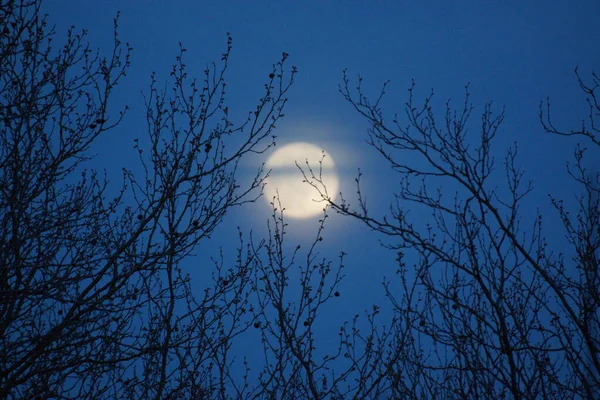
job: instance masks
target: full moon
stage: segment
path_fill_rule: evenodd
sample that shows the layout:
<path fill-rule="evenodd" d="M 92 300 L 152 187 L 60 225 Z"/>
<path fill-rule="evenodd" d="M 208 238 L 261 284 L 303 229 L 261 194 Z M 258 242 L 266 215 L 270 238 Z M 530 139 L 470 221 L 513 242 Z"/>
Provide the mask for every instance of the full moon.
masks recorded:
<path fill-rule="evenodd" d="M 333 200 L 339 189 L 339 182 L 332 157 L 326 152 L 313 144 L 301 142 L 296 142 L 284 146 L 275 151 L 267 160 L 266 167 L 272 171 L 266 181 L 265 192 L 266 201 L 271 202 L 278 195 L 282 206 L 285 210 L 284 215 L 291 218 L 298 219 L 310 218 L 321 213 L 326 204 L 317 190 L 308 183 L 304 182 L 304 177 L 296 164 L 303 168 L 307 181 L 312 181 L 322 190 L 323 186 L 312 177 L 307 165 L 307 160 L 316 178 L 320 179 L 325 186 L 329 197 Z"/>

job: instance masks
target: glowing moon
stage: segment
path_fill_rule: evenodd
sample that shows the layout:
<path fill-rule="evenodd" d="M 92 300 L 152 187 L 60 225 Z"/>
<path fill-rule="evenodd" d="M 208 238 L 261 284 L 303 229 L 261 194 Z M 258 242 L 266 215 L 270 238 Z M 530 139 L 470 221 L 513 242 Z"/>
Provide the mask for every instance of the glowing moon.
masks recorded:
<path fill-rule="evenodd" d="M 321 179 L 327 190 L 328 196 L 333 200 L 339 189 L 339 182 L 332 157 L 326 152 L 318 147 L 309 143 L 301 142 L 296 142 L 284 146 L 275 151 L 267 160 L 266 167 L 272 171 L 267 179 L 265 189 L 265 199 L 270 203 L 278 194 L 282 206 L 285 210 L 283 215 L 295 219 L 308 218 L 320 214 L 326 205 L 316 189 L 307 183 L 303 182 L 304 178 L 296 164 L 302 167 L 308 180 L 313 182 L 320 188 L 324 187 L 312 178 L 307 166 L 307 160 L 315 176 Z"/>

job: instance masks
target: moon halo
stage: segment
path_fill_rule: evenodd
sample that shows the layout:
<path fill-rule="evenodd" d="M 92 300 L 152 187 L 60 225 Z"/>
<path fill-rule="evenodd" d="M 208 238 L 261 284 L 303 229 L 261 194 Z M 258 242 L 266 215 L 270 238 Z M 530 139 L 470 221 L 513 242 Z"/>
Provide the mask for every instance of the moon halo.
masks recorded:
<path fill-rule="evenodd" d="M 305 179 L 297 165 L 304 170 L 307 180 L 312 181 L 322 189 L 322 184 L 315 181 L 308 170 L 307 161 L 315 176 L 321 180 L 327 189 L 328 196 L 333 200 L 339 189 L 339 180 L 335 168 L 335 164 L 330 154 L 315 145 L 304 142 L 294 142 L 281 147 L 271 154 L 266 163 L 266 167 L 272 171 L 266 181 L 265 192 L 265 198 L 269 203 L 278 196 L 282 207 L 285 208 L 284 216 L 295 219 L 306 219 L 322 213 L 325 203 L 317 190 L 304 180 Z"/>

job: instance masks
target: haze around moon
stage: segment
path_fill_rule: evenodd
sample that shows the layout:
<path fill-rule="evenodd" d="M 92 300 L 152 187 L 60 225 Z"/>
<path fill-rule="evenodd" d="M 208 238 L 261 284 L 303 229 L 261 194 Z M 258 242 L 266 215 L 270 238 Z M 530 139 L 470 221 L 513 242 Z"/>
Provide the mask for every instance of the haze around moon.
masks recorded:
<path fill-rule="evenodd" d="M 314 187 L 303 181 L 304 178 L 296 163 L 305 171 L 307 179 L 311 180 L 311 176 L 308 170 L 307 161 L 316 177 L 321 179 L 327 190 L 328 196 L 333 200 L 339 189 L 339 181 L 336 171 L 334 162 L 330 154 L 315 145 L 304 142 L 296 142 L 283 146 L 275 151 L 267 160 L 266 167 L 272 171 L 266 181 L 265 192 L 265 198 L 270 204 L 278 194 L 282 206 L 285 210 L 284 216 L 295 219 L 306 219 L 317 215 L 321 213 L 326 204 Z M 318 186 L 322 187 L 320 183 L 315 182 Z"/>

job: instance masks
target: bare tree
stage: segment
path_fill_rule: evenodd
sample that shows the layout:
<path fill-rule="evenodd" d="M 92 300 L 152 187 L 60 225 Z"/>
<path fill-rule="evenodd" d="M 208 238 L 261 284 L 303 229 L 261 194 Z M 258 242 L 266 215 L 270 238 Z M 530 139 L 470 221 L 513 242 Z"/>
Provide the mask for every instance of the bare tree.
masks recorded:
<path fill-rule="evenodd" d="M 123 184 L 116 188 L 89 165 L 95 139 L 119 125 L 126 111 L 115 111 L 110 100 L 115 87 L 128 71 L 131 48 L 118 38 L 118 17 L 114 23 L 114 46 L 106 57 L 85 43 L 85 33 L 69 29 L 63 46 L 53 47 L 57 36 L 40 13 L 41 0 L 0 0 L 0 233 L 4 239 L 0 244 L 0 398 L 122 399 L 348 399 L 501 399 L 585 399 L 598 397 L 600 382 L 600 262 L 600 176 L 585 167 L 586 154 L 598 151 L 599 79 L 594 73 L 591 86 L 577 75 L 591 112 L 580 130 L 562 131 L 551 122 L 549 102 L 539 108 L 543 127 L 552 134 L 583 137 L 593 148 L 575 147 L 575 161 L 567 170 L 582 190 L 574 200 L 550 195 L 570 250 L 559 253 L 549 247 L 544 222 L 555 215 L 527 215 L 525 199 L 536 194 L 517 162 L 517 144 L 504 155 L 502 167 L 497 169 L 493 141 L 505 115 L 485 104 L 475 139 L 467 131 L 472 111 L 467 87 L 464 103 L 455 111 L 448 102 L 442 119 L 436 118 L 431 94 L 418 106 L 411 86 L 403 117 L 383 115 L 382 104 L 386 87 L 373 103 L 364 95 L 361 80 L 354 90 L 345 74 L 341 91 L 346 100 L 370 123 L 369 141 L 398 175 L 398 192 L 388 215 L 377 215 L 369 208 L 357 177 L 358 205 L 331 201 L 317 168 L 303 168 L 305 180 L 319 190 L 330 209 L 359 220 L 387 237 L 389 248 L 397 253 L 397 278 L 383 282 L 394 315 L 381 319 L 381 305 L 372 306 L 362 318 L 356 313 L 334 333 L 320 330 L 323 313 L 344 295 L 342 288 L 344 252 L 336 263 L 320 256 L 327 213 L 319 222 L 315 237 L 306 250 L 288 243 L 285 211 L 275 198 L 266 239 L 246 238 L 240 228 L 237 251 L 224 251 L 205 266 L 213 272 L 210 282 L 192 282 L 181 263 L 193 256 L 196 245 L 213 234 L 231 208 L 258 199 L 267 172 L 260 169 L 249 183 L 237 179 L 239 161 L 250 154 L 266 152 L 274 143 L 274 128 L 282 113 L 297 69 L 286 70 L 287 53 L 270 70 L 260 99 L 240 124 L 233 121 L 226 100 L 226 76 L 231 48 L 230 36 L 220 63 L 209 64 L 199 81 L 187 75 L 182 44 L 164 91 L 153 74 L 145 99 L 147 135 L 134 140 L 141 166 L 137 172 L 123 170 Z M 250 332 L 261 337 L 263 363 L 251 366 L 236 349 Z M 335 348 L 319 348 L 321 338 L 337 337 Z"/>
<path fill-rule="evenodd" d="M 578 272 L 576 289 L 580 297 L 578 304 L 581 319 L 580 324 L 585 343 L 582 347 L 589 358 L 577 372 L 587 395 L 594 399 L 600 396 L 600 228 L 600 174 L 596 166 L 589 167 L 589 160 L 594 160 L 594 155 L 585 157 L 591 150 L 577 143 L 574 154 L 575 161 L 568 169 L 569 174 L 580 187 L 580 193 L 576 198 L 577 209 L 574 217 L 563 205 L 562 199 L 552 197 L 552 201 L 558 212 L 565 228 L 567 240 L 574 250 L 573 262 Z M 549 99 L 544 105 L 544 110 L 540 106 L 540 116 L 544 129 L 550 133 L 563 136 L 579 136 L 591 143 L 593 155 L 600 145 L 600 130 L 598 126 L 600 115 L 599 89 L 600 79 L 596 73 L 592 73 L 591 84 L 584 81 L 576 68 L 575 73 L 579 86 L 584 93 L 589 112 L 587 118 L 582 120 L 580 128 L 567 131 L 557 129 L 551 118 Z"/>
<path fill-rule="evenodd" d="M 368 207 L 361 185 L 361 174 L 357 177 L 358 205 L 352 206 L 342 197 L 339 202 L 333 202 L 317 175 L 304 169 L 308 181 L 321 192 L 333 210 L 359 220 L 388 238 L 389 248 L 398 253 L 398 280 L 385 282 L 385 290 L 395 310 L 394 322 L 402 348 L 394 351 L 403 356 L 390 360 L 386 372 L 394 398 L 432 399 L 588 399 L 597 397 L 600 382 L 599 325 L 600 303 L 598 273 L 599 228 L 598 176 L 589 175 L 583 164 L 585 149 L 578 146 L 569 172 L 582 189 L 575 202 L 549 196 L 565 228 L 563 234 L 571 250 L 557 252 L 548 246 L 543 221 L 554 216 L 527 211 L 524 199 L 534 194 L 532 184 L 518 165 L 516 144 L 506 153 L 499 169 L 492 144 L 504 118 L 504 112 L 494 113 L 490 103 L 483 106 L 477 137 L 468 132 L 472 110 L 467 86 L 464 102 L 455 110 L 448 101 L 441 119 L 434 112 L 433 92 L 418 106 L 412 83 L 402 114 L 385 115 L 382 104 L 388 83 L 374 101 L 365 96 L 361 77 L 353 90 L 345 72 L 341 94 L 369 124 L 369 143 L 389 164 L 398 177 L 398 189 L 388 215 L 378 216 Z M 562 132 L 551 123 L 549 103 L 539 109 L 543 127 L 553 134 L 586 137 L 594 148 L 588 151 L 598 152 L 598 78 L 593 74 L 593 85 L 586 85 L 577 75 L 590 107 L 589 117 L 580 130 Z"/>
<path fill-rule="evenodd" d="M 132 398 L 178 399 L 223 397 L 232 384 L 228 354 L 233 339 L 255 322 L 245 308 L 253 283 L 248 267 L 255 257 L 240 244 L 237 261 L 229 265 L 217 258 L 212 282 L 198 296 L 179 263 L 191 255 L 197 243 L 212 234 L 230 208 L 254 200 L 260 193 L 265 173 L 261 169 L 246 187 L 235 178 L 239 161 L 248 154 L 265 152 L 273 143 L 273 130 L 282 113 L 294 74 L 283 69 L 287 54 L 269 71 L 263 94 L 241 125 L 231 121 L 226 103 L 225 77 L 231 49 L 231 38 L 219 64 L 209 64 L 200 82 L 188 77 L 181 48 L 166 92 L 158 89 L 154 76 L 146 96 L 147 136 L 135 142 L 143 169 L 142 176 L 123 169 L 123 186 L 117 189 L 95 171 L 86 168 L 95 139 L 120 123 L 125 113 L 115 111 L 110 102 L 113 89 L 128 71 L 131 48 L 117 36 L 118 18 L 114 23 L 114 45 L 107 57 L 85 44 L 85 31 L 69 30 L 64 43 L 58 46 L 54 32 L 40 13 L 41 0 L 0 1 L 0 236 L 4 238 L 0 244 L 0 398 L 55 398 L 68 399 Z"/>
<path fill-rule="evenodd" d="M 265 254 L 254 259 L 253 268 L 255 272 L 258 305 L 255 326 L 260 332 L 263 344 L 264 366 L 259 376 L 255 398 L 276 399 L 368 399 L 387 398 L 391 391 L 392 379 L 388 369 L 405 355 L 408 347 L 402 339 L 398 321 L 385 321 L 380 318 L 380 308 L 375 305 L 362 316 L 357 313 L 342 324 L 337 332 L 321 328 L 326 315 L 332 314 L 326 308 L 336 306 L 340 297 L 350 295 L 341 293 L 340 284 L 344 277 L 343 273 L 345 253 L 341 251 L 337 265 L 319 255 L 319 246 L 324 240 L 327 214 L 325 209 L 314 239 L 305 251 L 299 246 L 289 248 L 286 239 L 287 231 L 284 210 L 276 197 L 272 202 L 273 214 L 269 224 L 269 239 L 252 250 L 263 249 Z M 319 347 L 320 340 L 327 340 L 330 344 L 326 349 Z"/>

